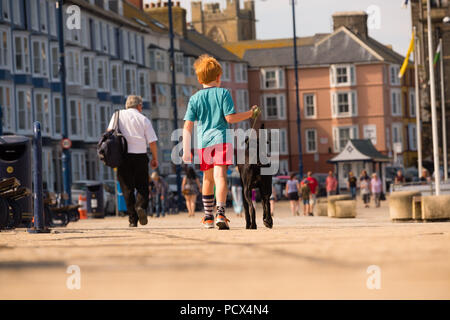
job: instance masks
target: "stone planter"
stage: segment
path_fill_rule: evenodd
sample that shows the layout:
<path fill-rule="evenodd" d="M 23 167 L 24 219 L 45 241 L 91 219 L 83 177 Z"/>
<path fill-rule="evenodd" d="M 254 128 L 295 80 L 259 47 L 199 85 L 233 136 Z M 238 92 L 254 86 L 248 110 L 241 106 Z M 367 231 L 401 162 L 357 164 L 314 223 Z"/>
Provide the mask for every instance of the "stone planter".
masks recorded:
<path fill-rule="evenodd" d="M 401 191 L 399 192 L 394 192 L 390 194 L 389 201 L 389 211 L 391 220 L 396 221 L 407 221 L 413 219 L 413 197 L 422 195 L 421 193 L 416 191 Z"/>
<path fill-rule="evenodd" d="M 335 207 L 336 209 L 335 214 L 335 218 L 355 218 L 356 216 L 356 200 L 341 200 L 335 202 Z"/>
<path fill-rule="evenodd" d="M 450 195 L 441 195 L 437 196 L 433 195 L 431 196 L 426 196 L 422 197 L 421 207 L 422 219 L 425 221 L 445 221 L 450 220 Z"/>
<path fill-rule="evenodd" d="M 335 217 L 336 215 L 336 209 L 335 202 L 338 201 L 347 200 L 351 200 L 351 195 L 336 195 L 328 197 L 327 213 L 328 217 Z"/>

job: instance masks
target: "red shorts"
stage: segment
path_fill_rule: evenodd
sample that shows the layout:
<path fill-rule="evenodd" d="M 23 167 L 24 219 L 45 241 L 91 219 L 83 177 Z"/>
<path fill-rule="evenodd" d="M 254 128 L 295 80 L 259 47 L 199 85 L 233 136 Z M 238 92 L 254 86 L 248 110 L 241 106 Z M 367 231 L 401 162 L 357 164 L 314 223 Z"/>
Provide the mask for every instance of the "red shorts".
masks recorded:
<path fill-rule="evenodd" d="M 209 147 L 198 150 L 200 161 L 200 171 L 207 171 L 213 168 L 217 165 L 233 165 L 233 145 L 230 143 L 225 143 L 223 144 L 219 144 Z"/>

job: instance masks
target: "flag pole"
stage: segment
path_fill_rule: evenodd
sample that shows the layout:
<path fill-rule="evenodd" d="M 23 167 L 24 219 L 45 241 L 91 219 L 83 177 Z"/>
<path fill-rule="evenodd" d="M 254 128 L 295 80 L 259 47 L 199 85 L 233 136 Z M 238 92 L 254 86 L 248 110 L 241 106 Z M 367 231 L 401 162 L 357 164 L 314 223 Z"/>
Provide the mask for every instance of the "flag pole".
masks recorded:
<path fill-rule="evenodd" d="M 432 124 L 433 157 L 434 168 L 436 195 L 440 195 L 440 184 L 439 155 L 438 140 L 436 98 L 435 78 L 433 62 L 433 43 L 432 34 L 431 11 L 430 0 L 427 0 L 427 17 L 428 39 L 429 64 L 430 80 L 430 98 L 431 102 Z"/>
<path fill-rule="evenodd" d="M 443 167 L 444 181 L 447 182 L 448 178 L 448 162 L 447 147 L 446 124 L 446 120 L 445 99 L 445 95 L 444 74 L 444 70 L 443 51 L 442 36 L 439 41 L 439 45 L 441 49 L 440 58 L 440 63 L 441 97 L 442 119 L 442 125 L 443 147 Z"/>
<path fill-rule="evenodd" d="M 414 25 L 413 29 L 414 35 L 414 57 L 415 69 L 414 67 L 415 73 L 415 97 L 416 119 L 416 138 L 418 158 L 418 174 L 420 179 L 422 172 L 422 148 L 421 117 L 420 98 L 419 85 L 418 62 L 418 56 L 419 58 L 417 42 L 418 39 L 416 35 L 416 28 Z"/>

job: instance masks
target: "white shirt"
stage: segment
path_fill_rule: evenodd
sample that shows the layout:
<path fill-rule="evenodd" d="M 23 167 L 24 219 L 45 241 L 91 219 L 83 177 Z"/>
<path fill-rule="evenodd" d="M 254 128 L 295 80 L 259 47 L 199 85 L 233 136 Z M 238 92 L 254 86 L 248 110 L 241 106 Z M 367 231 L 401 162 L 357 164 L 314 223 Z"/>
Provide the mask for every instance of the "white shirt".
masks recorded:
<path fill-rule="evenodd" d="M 120 111 L 119 122 L 119 129 L 126 139 L 128 146 L 128 153 L 137 154 L 147 154 L 147 148 L 149 144 L 158 140 L 150 120 L 136 109 L 134 108 L 123 110 Z M 114 129 L 115 113 L 111 119 L 108 130 Z"/>

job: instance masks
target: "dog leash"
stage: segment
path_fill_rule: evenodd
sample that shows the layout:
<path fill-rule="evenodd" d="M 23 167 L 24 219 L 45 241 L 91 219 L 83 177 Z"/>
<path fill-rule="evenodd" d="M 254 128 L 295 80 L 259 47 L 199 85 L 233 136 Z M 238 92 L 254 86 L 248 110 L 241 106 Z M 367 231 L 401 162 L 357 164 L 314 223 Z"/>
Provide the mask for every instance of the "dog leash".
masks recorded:
<path fill-rule="evenodd" d="M 252 130 L 253 130 L 257 120 L 261 113 L 261 110 L 258 106 L 257 109 L 256 108 L 253 112 L 253 116 L 254 120 L 253 121 Z"/>

